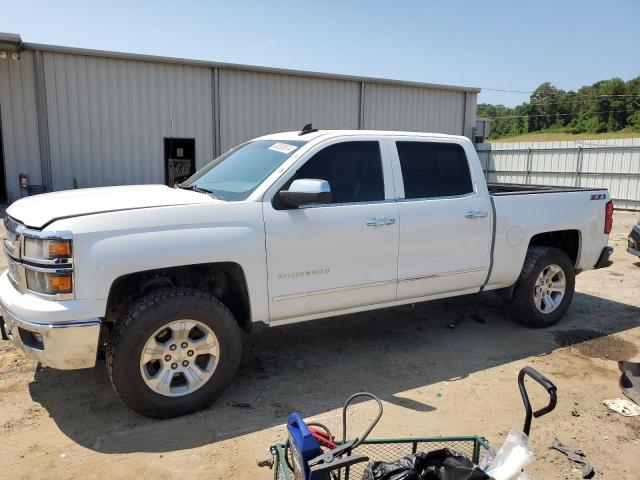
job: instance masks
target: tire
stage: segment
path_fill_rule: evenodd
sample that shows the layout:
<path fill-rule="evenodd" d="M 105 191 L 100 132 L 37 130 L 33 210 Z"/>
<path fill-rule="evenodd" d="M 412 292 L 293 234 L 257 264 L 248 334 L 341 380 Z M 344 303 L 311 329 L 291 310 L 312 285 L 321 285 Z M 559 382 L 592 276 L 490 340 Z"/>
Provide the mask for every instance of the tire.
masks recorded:
<path fill-rule="evenodd" d="M 205 292 L 184 288 L 167 288 L 154 291 L 144 296 L 132 304 L 113 329 L 107 346 L 106 359 L 108 375 L 117 394 L 128 407 L 145 416 L 153 418 L 169 418 L 195 412 L 211 404 L 232 382 L 240 362 L 242 345 L 240 328 L 232 313 L 218 300 Z"/>
<path fill-rule="evenodd" d="M 556 324 L 566 312 L 572 300 L 575 286 L 575 274 L 574 267 L 569 257 L 563 251 L 553 247 L 533 246 L 528 249 L 522 270 L 513 290 L 513 295 L 507 306 L 510 314 L 517 323 L 536 328 L 543 328 Z M 560 298 L 555 291 L 551 291 L 549 299 L 540 302 L 537 292 L 541 290 L 544 298 L 544 292 L 560 288 L 562 276 L 564 276 L 565 291 Z M 557 266 L 561 271 L 551 278 L 550 283 L 545 284 L 537 290 L 536 283 L 541 275 L 547 274 L 549 276 L 556 271 Z"/>

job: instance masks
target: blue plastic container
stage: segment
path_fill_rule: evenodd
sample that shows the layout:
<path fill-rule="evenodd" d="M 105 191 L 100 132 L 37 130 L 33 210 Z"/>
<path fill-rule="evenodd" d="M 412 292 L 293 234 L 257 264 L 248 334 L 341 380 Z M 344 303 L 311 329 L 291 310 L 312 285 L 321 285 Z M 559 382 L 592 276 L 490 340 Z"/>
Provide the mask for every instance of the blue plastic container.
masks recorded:
<path fill-rule="evenodd" d="M 295 480 L 311 480 L 311 477 L 308 462 L 312 459 L 322 454 L 319 444 L 310 432 L 299 413 L 293 412 L 287 417 L 287 426 L 290 443 L 291 458 Z"/>

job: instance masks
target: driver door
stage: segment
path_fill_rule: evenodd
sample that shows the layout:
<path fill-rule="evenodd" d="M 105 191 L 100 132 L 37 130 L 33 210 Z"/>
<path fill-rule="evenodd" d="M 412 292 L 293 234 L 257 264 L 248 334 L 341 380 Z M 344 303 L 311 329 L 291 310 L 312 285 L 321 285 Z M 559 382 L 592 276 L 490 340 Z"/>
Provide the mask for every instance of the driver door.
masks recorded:
<path fill-rule="evenodd" d="M 295 170 L 277 190 L 285 190 L 294 179 L 320 179 L 328 181 L 332 197 L 331 203 L 304 206 L 287 210 L 272 201 L 274 191 L 263 204 L 266 238 L 270 321 L 283 321 L 291 318 L 320 316 L 324 313 L 394 300 L 396 296 L 397 262 L 399 235 L 398 213 L 386 144 L 375 138 L 349 140 L 344 137 L 324 142 L 311 151 L 294 166 Z"/>

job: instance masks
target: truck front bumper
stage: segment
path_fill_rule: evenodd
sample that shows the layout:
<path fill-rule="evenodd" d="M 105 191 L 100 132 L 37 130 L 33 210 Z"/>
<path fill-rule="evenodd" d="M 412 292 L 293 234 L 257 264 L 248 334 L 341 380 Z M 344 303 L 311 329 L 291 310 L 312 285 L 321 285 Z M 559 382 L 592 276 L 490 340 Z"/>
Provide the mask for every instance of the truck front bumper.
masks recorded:
<path fill-rule="evenodd" d="M 89 368 L 95 366 L 101 323 L 99 319 L 49 324 L 36 323 L 20 317 L 0 306 L 4 333 L 3 337 L 11 341 L 29 355 L 35 358 L 43 365 L 62 370 Z"/>
<path fill-rule="evenodd" d="M 0 277 L 0 326 L 2 338 L 13 342 L 24 351 L 44 365 L 63 370 L 89 368 L 95 366 L 101 325 L 101 320 L 91 315 L 92 305 L 87 306 L 85 302 L 76 300 L 64 302 L 46 300 L 18 292 L 8 280 L 6 271 Z"/>

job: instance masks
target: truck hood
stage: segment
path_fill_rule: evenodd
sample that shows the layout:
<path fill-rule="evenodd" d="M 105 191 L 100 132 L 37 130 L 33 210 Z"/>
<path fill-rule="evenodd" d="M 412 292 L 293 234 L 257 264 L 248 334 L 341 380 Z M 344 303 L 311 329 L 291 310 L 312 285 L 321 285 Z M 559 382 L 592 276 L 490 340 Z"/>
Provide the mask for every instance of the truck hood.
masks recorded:
<path fill-rule="evenodd" d="M 7 210 L 7 214 L 29 227 L 39 229 L 58 219 L 117 211 L 167 206 L 216 202 L 210 195 L 202 193 L 159 185 L 137 185 L 129 186 L 105 187 L 71 190 L 32 196 L 21 199 L 13 203 Z"/>

